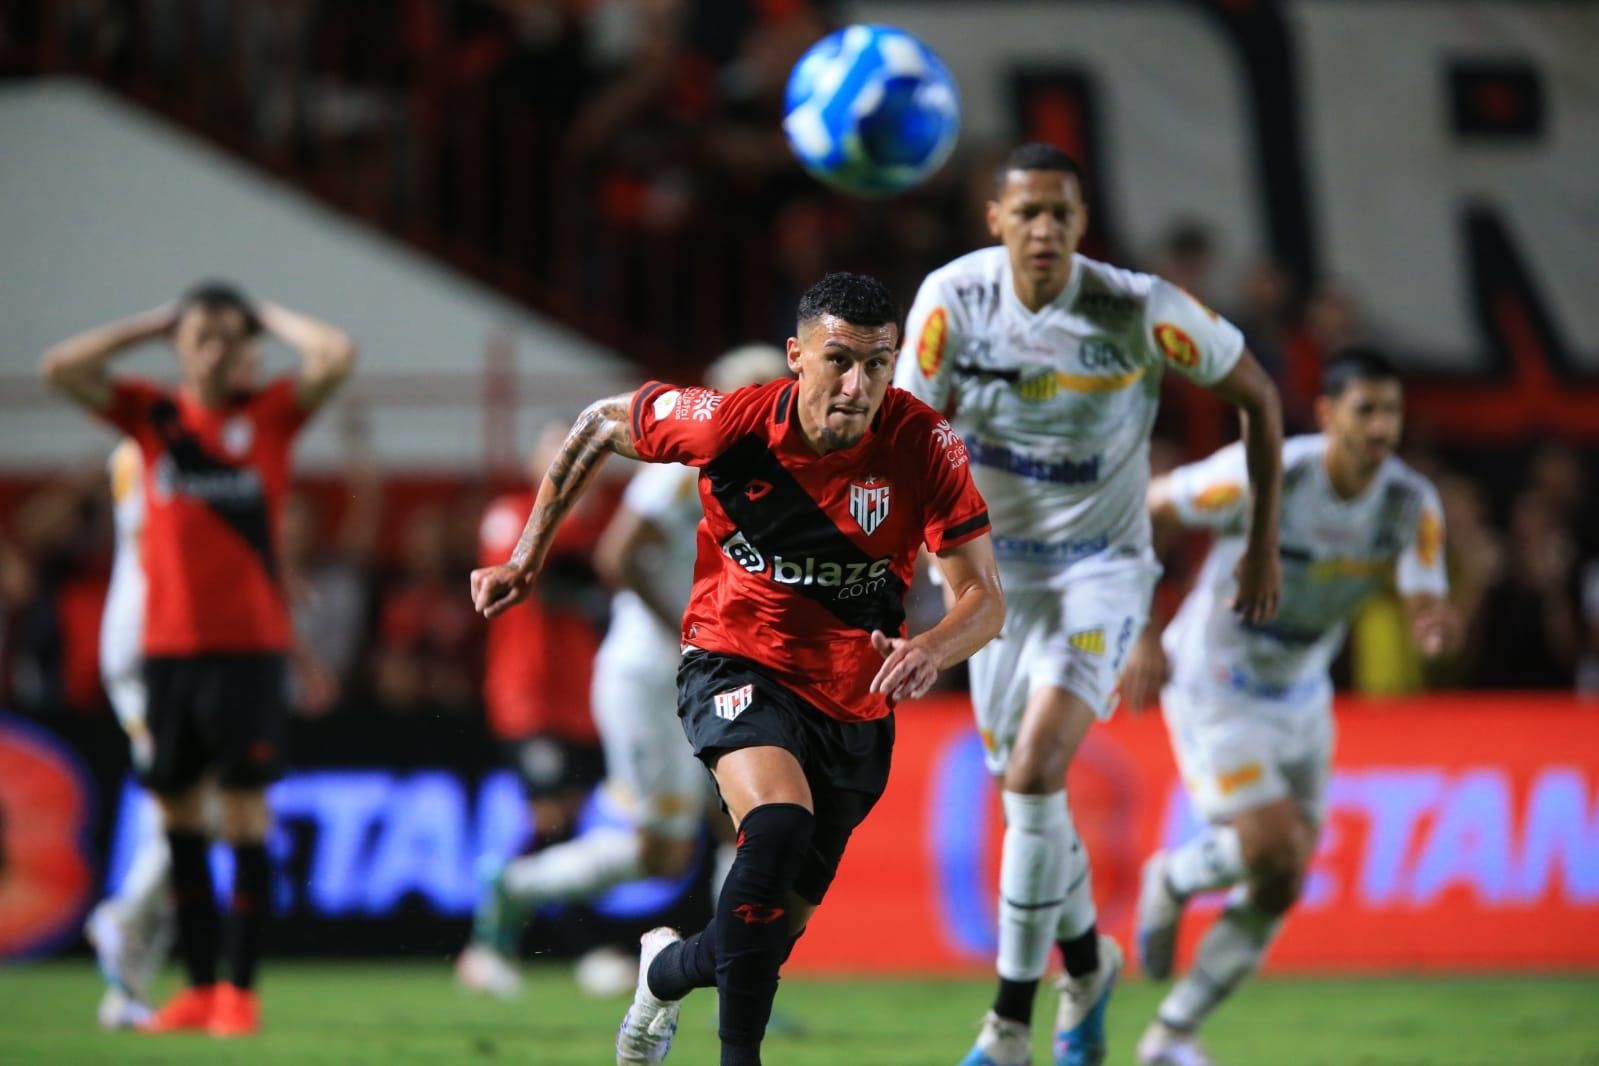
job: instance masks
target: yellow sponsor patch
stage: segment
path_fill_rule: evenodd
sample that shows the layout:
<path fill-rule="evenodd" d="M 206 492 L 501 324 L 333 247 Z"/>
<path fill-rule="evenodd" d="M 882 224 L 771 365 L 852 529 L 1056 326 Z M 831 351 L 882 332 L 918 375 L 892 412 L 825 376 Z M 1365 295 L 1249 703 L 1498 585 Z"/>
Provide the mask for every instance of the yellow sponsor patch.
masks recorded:
<path fill-rule="evenodd" d="M 1195 496 L 1194 505 L 1198 511 L 1214 511 L 1232 505 L 1242 497 L 1243 487 L 1235 483 L 1223 482 L 1207 486 Z"/>
<path fill-rule="evenodd" d="M 1262 765 L 1258 763 L 1248 763 L 1236 769 L 1218 774 L 1216 780 L 1219 793 L 1224 797 L 1244 787 L 1258 783 L 1264 778 L 1264 771 Z"/>
<path fill-rule="evenodd" d="M 931 378 L 936 375 L 942 364 L 947 334 L 947 324 L 945 308 L 937 307 L 929 316 L 920 334 L 917 347 L 917 358 L 918 366 L 925 377 Z"/>
<path fill-rule="evenodd" d="M 1432 567 L 1437 564 L 1442 548 L 1442 524 L 1438 515 L 1429 508 L 1424 508 L 1420 516 L 1416 540 L 1417 556 L 1423 566 Z"/>
<path fill-rule="evenodd" d="M 1106 644 L 1104 630 L 1100 627 L 1070 634 L 1067 639 L 1068 645 L 1073 648 L 1088 654 L 1101 655 L 1105 653 Z"/>
<path fill-rule="evenodd" d="M 1196 345 L 1186 332 L 1175 324 L 1162 322 L 1156 325 L 1154 331 L 1157 342 L 1166 358 L 1175 365 L 1187 369 L 1195 367 L 1199 360 L 1199 353 Z"/>
<path fill-rule="evenodd" d="M 1107 376 L 1058 372 L 1020 381 L 1015 387 L 1020 398 L 1028 402 L 1043 402 L 1053 399 L 1063 390 L 1081 393 L 1101 393 L 1121 390 L 1139 381 L 1145 373 L 1140 369 L 1135 371 L 1119 375 Z"/>
<path fill-rule="evenodd" d="M 991 752 L 995 751 L 995 743 L 993 734 L 990 730 L 979 728 L 980 739 L 986 751 Z"/>

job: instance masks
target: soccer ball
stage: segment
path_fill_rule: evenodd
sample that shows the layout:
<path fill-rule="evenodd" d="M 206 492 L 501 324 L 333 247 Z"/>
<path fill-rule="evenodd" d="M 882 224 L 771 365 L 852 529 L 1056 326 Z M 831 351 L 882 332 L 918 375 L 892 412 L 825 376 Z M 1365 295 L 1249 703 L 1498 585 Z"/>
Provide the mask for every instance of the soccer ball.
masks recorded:
<path fill-rule="evenodd" d="M 907 32 L 889 26 L 857 24 L 835 32 L 813 45 L 795 66 L 787 83 L 784 128 L 795 156 L 811 175 L 844 191 L 866 196 L 885 196 L 904 191 L 929 177 L 946 161 L 954 146 L 960 125 L 957 86 L 941 60 L 926 44 Z"/>

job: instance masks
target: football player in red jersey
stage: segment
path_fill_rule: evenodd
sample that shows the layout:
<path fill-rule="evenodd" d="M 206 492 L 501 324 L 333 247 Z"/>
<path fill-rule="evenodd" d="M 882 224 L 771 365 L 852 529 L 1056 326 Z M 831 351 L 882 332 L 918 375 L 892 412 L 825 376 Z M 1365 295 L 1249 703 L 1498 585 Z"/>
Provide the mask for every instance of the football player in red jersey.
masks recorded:
<path fill-rule="evenodd" d="M 489 617 L 526 597 L 562 521 L 607 453 L 697 467 L 703 512 L 691 600 L 683 618 L 678 713 L 694 752 L 710 770 L 738 830 L 737 854 L 709 926 L 685 940 L 665 929 L 645 934 L 637 991 L 617 1036 L 617 1063 L 659 1063 L 669 1047 L 681 998 L 694 987 L 718 986 L 723 1066 L 757 1063 L 780 968 L 832 880 L 850 835 L 886 786 L 897 702 L 925 694 L 941 669 L 962 661 L 999 632 L 1004 612 L 985 504 L 971 483 L 965 447 L 938 413 L 891 384 L 898 339 L 898 311 L 880 283 L 860 275 L 832 274 L 804 294 L 786 356 L 795 378 L 726 393 L 650 382 L 636 392 L 599 401 L 583 412 L 543 481 L 517 547 L 507 563 L 472 572 L 473 603 Z M 937 627 L 907 640 L 902 600 L 922 544 L 934 554 L 953 592 L 953 607 Z"/>
<path fill-rule="evenodd" d="M 45 354 L 41 371 L 52 387 L 138 442 L 145 473 L 146 523 L 141 552 L 148 583 L 143 643 L 152 757 L 140 776 L 160 802 L 170 850 L 180 950 L 190 983 L 145 1026 L 155 1031 L 202 1030 L 225 1036 L 253 1033 L 260 1025 L 254 978 L 270 896 L 265 787 L 281 775 L 291 628 L 277 561 L 277 533 L 295 435 L 352 370 L 356 350 L 348 337 L 332 326 L 271 303 L 251 301 L 230 284 L 211 282 L 197 286 L 177 302 L 79 334 Z M 262 331 L 300 353 L 300 372 L 243 392 L 230 388 L 235 365 L 249 358 Z M 143 342 L 167 339 L 178 353 L 182 385 L 175 387 L 108 373 L 113 359 Z M 232 846 L 235 862 L 234 889 L 224 922 L 218 912 L 208 862 L 207 784 L 213 779 L 219 787 L 219 835 Z M 227 981 L 217 981 L 217 954 L 226 939 Z"/>

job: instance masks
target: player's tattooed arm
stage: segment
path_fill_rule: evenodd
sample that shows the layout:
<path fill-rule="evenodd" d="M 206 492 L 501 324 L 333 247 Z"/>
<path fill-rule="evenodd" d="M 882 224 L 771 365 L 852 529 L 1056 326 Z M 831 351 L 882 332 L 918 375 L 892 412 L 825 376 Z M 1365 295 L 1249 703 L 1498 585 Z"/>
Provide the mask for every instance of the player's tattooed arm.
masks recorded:
<path fill-rule="evenodd" d="M 524 599 L 543 564 L 558 527 L 590 484 L 603 458 L 612 453 L 635 459 L 639 458 L 632 439 L 629 417 L 630 392 L 594 402 L 580 415 L 542 478 L 532 510 L 509 560 L 504 564 L 472 571 L 471 588 L 475 609 L 492 618 Z"/>
<path fill-rule="evenodd" d="M 1273 382 L 1247 349 L 1229 373 L 1212 387 L 1214 393 L 1240 409 L 1250 490 L 1250 514 L 1245 550 L 1236 567 L 1238 586 L 1233 608 L 1246 622 L 1262 622 L 1276 615 L 1281 579 L 1278 552 L 1278 511 L 1281 482 L 1282 420 L 1280 398 Z"/>
<path fill-rule="evenodd" d="M 40 373 L 49 386 L 80 405 L 95 411 L 104 411 L 110 406 L 112 394 L 108 366 L 113 358 L 146 341 L 170 335 L 176 324 L 179 305 L 170 303 L 89 330 L 62 341 L 48 350 L 41 360 Z"/>

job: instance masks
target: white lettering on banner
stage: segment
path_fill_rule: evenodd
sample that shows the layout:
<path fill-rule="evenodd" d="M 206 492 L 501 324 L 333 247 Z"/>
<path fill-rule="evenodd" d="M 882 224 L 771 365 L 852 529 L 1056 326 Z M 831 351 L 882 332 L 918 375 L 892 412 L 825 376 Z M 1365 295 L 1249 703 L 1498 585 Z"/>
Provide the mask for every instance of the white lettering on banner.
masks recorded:
<path fill-rule="evenodd" d="M 1466 889 L 1484 906 L 1530 906 L 1554 897 L 1572 906 L 1599 906 L 1599 780 L 1577 766 L 1549 766 L 1534 777 L 1522 801 L 1508 774 L 1496 768 L 1475 768 L 1451 774 L 1430 766 L 1336 772 L 1329 792 L 1327 826 L 1300 905 L 1308 911 L 1356 904 L 1366 908 L 1422 908 L 1435 904 L 1444 893 Z M 1168 798 L 1164 847 L 1173 847 L 1187 838 L 1197 824 L 1182 786 L 1175 782 Z M 1363 839 L 1357 883 L 1343 885 L 1324 858 Z M 1219 895 L 1203 905 L 1219 906 Z M 1350 834 L 1351 821 L 1362 828 Z"/>

